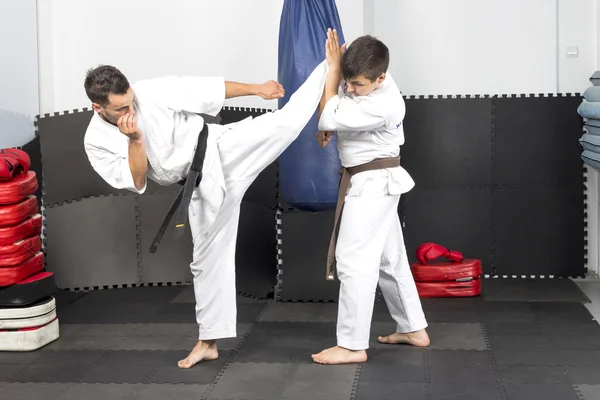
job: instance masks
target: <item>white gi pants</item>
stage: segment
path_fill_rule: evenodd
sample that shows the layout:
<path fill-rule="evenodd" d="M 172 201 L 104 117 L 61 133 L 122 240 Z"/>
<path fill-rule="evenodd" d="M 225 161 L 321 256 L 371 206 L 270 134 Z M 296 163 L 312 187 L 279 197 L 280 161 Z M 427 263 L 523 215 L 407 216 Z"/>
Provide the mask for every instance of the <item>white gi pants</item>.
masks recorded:
<path fill-rule="evenodd" d="M 397 332 L 403 333 L 415 331 L 426 328 L 427 324 L 408 261 L 400 222 L 397 212 L 400 195 L 390 195 L 388 189 L 388 170 L 382 170 L 361 172 L 352 177 L 342 213 L 336 249 L 337 274 L 341 283 L 339 297 L 337 331 L 337 346 L 355 350 L 369 349 L 370 330 L 376 289 L 378 281 L 390 314 L 397 324 Z"/>
<path fill-rule="evenodd" d="M 218 140 L 219 158 L 225 180 L 226 192 L 225 199 L 208 231 L 202 234 L 201 222 L 197 218 L 199 208 L 209 206 L 203 198 L 199 187 L 194 194 L 190 206 L 189 220 L 194 243 L 193 260 L 190 266 L 192 271 L 196 304 L 196 316 L 199 327 L 199 340 L 208 340 L 236 336 L 236 321 L 237 317 L 235 275 L 235 252 L 241 201 L 246 191 L 259 174 L 278 157 L 299 135 L 316 111 L 324 88 L 328 67 L 324 60 L 311 74 L 292 96 L 283 108 L 242 122 L 225 131 Z"/>

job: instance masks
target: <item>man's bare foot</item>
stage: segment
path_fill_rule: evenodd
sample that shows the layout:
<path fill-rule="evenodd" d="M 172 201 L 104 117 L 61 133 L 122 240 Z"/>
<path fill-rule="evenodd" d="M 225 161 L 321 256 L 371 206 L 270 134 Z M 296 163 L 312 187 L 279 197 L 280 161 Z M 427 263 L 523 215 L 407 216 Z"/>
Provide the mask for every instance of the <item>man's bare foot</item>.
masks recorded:
<path fill-rule="evenodd" d="M 365 350 L 359 350 L 357 351 L 351 350 L 337 346 L 324 350 L 317 354 L 312 354 L 313 361 L 320 364 L 334 364 L 357 363 L 361 363 L 367 361 L 367 354 Z"/>
<path fill-rule="evenodd" d="M 379 342 L 389 344 L 407 344 L 412 345 L 418 347 L 426 347 L 430 345 L 430 340 L 428 335 L 424 328 L 418 331 L 407 333 L 394 333 L 390 335 L 386 336 L 379 336 L 378 338 Z"/>
<path fill-rule="evenodd" d="M 214 360 L 218 358 L 218 354 L 217 345 L 215 340 L 204 341 L 200 340 L 185 359 L 178 362 L 178 366 L 183 369 L 187 369 L 192 367 L 197 363 L 204 360 Z"/>

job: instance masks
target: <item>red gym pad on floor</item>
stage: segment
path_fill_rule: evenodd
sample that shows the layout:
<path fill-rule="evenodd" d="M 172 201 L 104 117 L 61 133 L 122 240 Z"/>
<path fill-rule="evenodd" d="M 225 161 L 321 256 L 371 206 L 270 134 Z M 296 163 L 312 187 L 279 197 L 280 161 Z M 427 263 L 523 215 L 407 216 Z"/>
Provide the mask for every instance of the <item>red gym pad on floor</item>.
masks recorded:
<path fill-rule="evenodd" d="M 38 189 L 38 183 L 36 174 L 33 170 L 26 173 L 22 173 L 16 174 L 10 181 L 0 181 L 0 205 L 4 205 L 16 203 L 35 193 Z"/>
<path fill-rule="evenodd" d="M 11 286 L 5 287 L 0 287 L 0 307 L 23 306 L 29 305 L 35 303 L 44 298 L 51 296 L 56 290 L 54 274 L 51 272 L 40 272 L 29 277 Z"/>
<path fill-rule="evenodd" d="M 431 282 L 442 281 L 455 281 L 459 279 L 480 277 L 483 273 L 480 259 L 465 259 L 460 262 L 434 262 L 424 265 L 414 263 L 411 267 L 411 269 L 414 279 L 417 281 Z"/>
<path fill-rule="evenodd" d="M 0 206 L 0 227 L 6 227 L 19 224 L 24 221 L 29 217 L 39 212 L 37 198 L 34 196 L 28 196 L 27 198 L 17 203 L 9 205 L 4 205 Z"/>
<path fill-rule="evenodd" d="M 41 250 L 41 239 L 39 235 L 35 236 L 18 241 L 10 245 L 0 246 L 0 267 L 7 267 L 16 266 L 28 260 Z"/>
<path fill-rule="evenodd" d="M 10 245 L 23 239 L 37 235 L 40 235 L 42 230 L 42 218 L 41 214 L 35 214 L 24 221 L 16 225 L 4 227 L 0 227 L 0 246 Z"/>
<path fill-rule="evenodd" d="M 477 278 L 470 281 L 462 282 L 453 281 L 445 282 L 416 282 L 417 289 L 419 296 L 424 298 L 441 297 L 468 297 L 479 296 L 481 293 L 481 279 Z"/>
<path fill-rule="evenodd" d="M 20 265 L 12 267 L 0 267 L 0 286 L 11 286 L 26 279 L 27 278 L 43 270 L 44 266 L 43 262 L 44 258 L 44 254 L 42 252 L 38 252 L 35 256 L 29 259 Z"/>

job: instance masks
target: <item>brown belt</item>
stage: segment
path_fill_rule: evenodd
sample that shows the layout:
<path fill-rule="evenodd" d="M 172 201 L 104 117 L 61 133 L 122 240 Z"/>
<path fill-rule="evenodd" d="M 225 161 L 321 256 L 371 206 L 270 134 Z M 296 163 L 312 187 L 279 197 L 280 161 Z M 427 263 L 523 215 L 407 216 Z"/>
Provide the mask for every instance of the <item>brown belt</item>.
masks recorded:
<path fill-rule="evenodd" d="M 376 159 L 371 162 L 347 168 L 342 168 L 340 172 L 342 174 L 339 187 L 338 198 L 336 207 L 334 225 L 327 256 L 326 280 L 334 280 L 335 248 L 337 236 L 337 229 L 347 190 L 352 176 L 358 173 L 373 170 L 392 168 L 400 166 L 400 156 L 397 157 Z"/>

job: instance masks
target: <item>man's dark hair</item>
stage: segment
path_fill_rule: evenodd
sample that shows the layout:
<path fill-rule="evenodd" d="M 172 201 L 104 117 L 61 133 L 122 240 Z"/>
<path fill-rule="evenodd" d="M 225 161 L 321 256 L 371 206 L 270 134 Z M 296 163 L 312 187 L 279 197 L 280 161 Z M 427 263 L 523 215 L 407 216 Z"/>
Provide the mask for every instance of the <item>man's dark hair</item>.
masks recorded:
<path fill-rule="evenodd" d="M 342 76 L 346 81 L 361 75 L 373 82 L 383 73 L 387 71 L 389 64 L 389 51 L 386 45 L 379 40 L 369 35 L 365 35 L 358 38 L 350 44 L 344 54 L 341 61 L 341 68 Z"/>
<path fill-rule="evenodd" d="M 86 76 L 84 85 L 87 96 L 94 103 L 96 103 L 104 107 L 109 103 L 109 95 L 114 94 L 121 95 L 126 94 L 130 86 L 126 77 L 115 67 L 107 65 L 102 65 L 96 68 L 88 70 Z"/>

